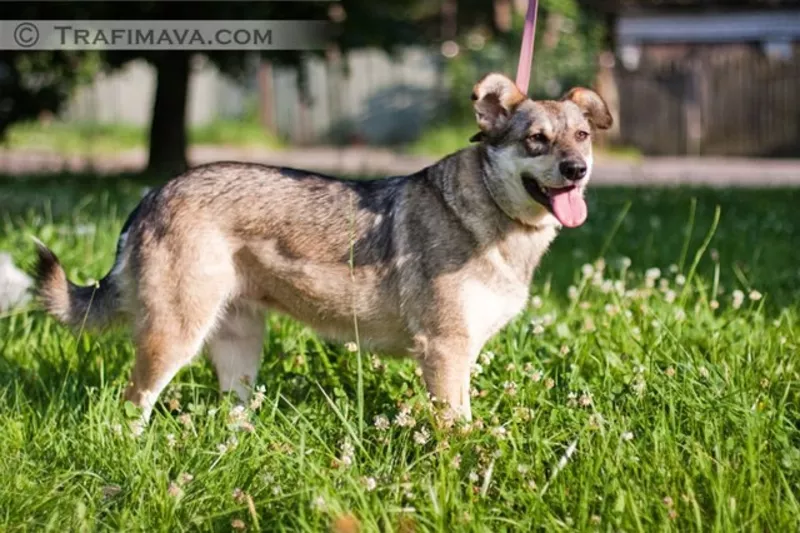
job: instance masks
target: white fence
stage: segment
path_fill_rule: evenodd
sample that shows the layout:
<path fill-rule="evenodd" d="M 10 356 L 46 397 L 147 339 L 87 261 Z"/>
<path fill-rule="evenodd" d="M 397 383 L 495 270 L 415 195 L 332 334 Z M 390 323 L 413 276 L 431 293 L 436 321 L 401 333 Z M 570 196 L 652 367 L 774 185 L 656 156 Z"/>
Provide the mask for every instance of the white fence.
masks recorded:
<path fill-rule="evenodd" d="M 187 119 L 190 126 L 202 126 L 221 119 L 237 119 L 255 111 L 278 134 L 294 142 L 363 142 L 389 144 L 411 140 L 431 120 L 442 101 L 441 56 L 421 47 L 406 49 L 393 58 L 379 50 L 355 51 L 340 61 L 311 58 L 302 65 L 306 76 L 309 99 L 303 99 L 297 84 L 296 69 L 260 67 L 255 63 L 251 73 L 242 80 L 235 81 L 222 74 L 210 63 L 199 60 L 195 62 L 190 80 Z M 119 70 L 99 75 L 91 84 L 80 88 L 66 107 L 63 117 L 66 121 L 105 123 L 121 123 L 144 126 L 150 122 L 156 78 L 154 68 L 142 61 L 136 61 Z"/>

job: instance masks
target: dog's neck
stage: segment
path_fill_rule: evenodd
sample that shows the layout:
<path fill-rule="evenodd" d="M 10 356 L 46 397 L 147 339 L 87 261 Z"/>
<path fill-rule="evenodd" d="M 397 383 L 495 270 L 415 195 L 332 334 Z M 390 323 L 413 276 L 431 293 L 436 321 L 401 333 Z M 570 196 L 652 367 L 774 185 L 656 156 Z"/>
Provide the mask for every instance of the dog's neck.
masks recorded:
<path fill-rule="evenodd" d="M 505 171 L 493 164 L 486 147 L 481 144 L 475 144 L 446 157 L 427 169 L 430 181 L 439 192 L 445 204 L 449 206 L 465 228 L 473 235 L 479 246 L 491 244 L 504 239 L 510 234 L 530 234 L 542 232 L 547 235 L 554 234 L 556 228 L 546 224 L 539 226 L 525 223 L 508 210 L 498 186 L 504 180 L 519 179 L 519 177 L 501 175 Z"/>

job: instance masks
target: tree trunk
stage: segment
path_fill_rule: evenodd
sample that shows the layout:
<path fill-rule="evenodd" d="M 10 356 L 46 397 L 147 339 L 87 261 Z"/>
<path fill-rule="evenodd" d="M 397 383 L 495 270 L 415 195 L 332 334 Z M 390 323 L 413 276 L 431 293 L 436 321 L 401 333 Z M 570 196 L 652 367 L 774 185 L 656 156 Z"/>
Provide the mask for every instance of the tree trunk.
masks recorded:
<path fill-rule="evenodd" d="M 151 122 L 148 171 L 171 174 L 179 173 L 187 169 L 187 136 L 186 111 L 190 65 L 190 53 L 183 51 L 172 51 L 161 54 L 154 62 L 157 73 L 157 83 Z"/>

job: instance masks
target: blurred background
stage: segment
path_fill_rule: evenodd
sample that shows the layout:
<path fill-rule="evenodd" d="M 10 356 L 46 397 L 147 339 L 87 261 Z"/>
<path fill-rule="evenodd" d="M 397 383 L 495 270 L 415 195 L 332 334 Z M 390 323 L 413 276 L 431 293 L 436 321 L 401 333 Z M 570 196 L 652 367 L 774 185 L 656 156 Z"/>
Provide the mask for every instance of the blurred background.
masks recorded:
<path fill-rule="evenodd" d="M 320 53 L 182 52 L 0 52 L 0 172 L 149 170 L 174 173 L 193 163 L 230 158 L 304 166 L 337 173 L 408 173 L 437 157 L 464 147 L 475 128 L 469 96 L 472 85 L 485 71 L 498 70 L 515 75 L 526 0 L 346 0 L 339 2 L 166 2 L 2 3 L 3 19 L 330 19 L 338 28 L 335 40 Z M 556 98 L 575 85 L 593 86 L 605 97 L 617 119 L 615 128 L 600 139 L 601 161 L 607 161 L 605 176 L 624 175 L 624 163 L 650 161 L 651 155 L 671 158 L 675 176 L 686 171 L 686 158 L 789 158 L 800 156 L 800 4 L 794 0 L 540 0 L 531 93 L 536 98 Z M 775 176 L 795 172 L 774 162 Z M 700 175 L 710 171 L 693 159 Z"/>

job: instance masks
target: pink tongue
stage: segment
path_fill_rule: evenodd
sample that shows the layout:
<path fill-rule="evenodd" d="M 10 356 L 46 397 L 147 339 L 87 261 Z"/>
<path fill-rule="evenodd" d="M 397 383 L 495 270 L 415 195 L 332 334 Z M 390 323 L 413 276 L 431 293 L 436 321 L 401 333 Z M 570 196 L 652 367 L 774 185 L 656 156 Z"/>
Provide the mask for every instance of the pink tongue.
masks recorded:
<path fill-rule="evenodd" d="M 552 209 L 555 216 L 561 223 L 564 226 L 571 228 L 577 227 L 584 223 L 587 217 L 587 206 L 578 187 L 566 189 L 552 189 L 550 197 Z"/>

